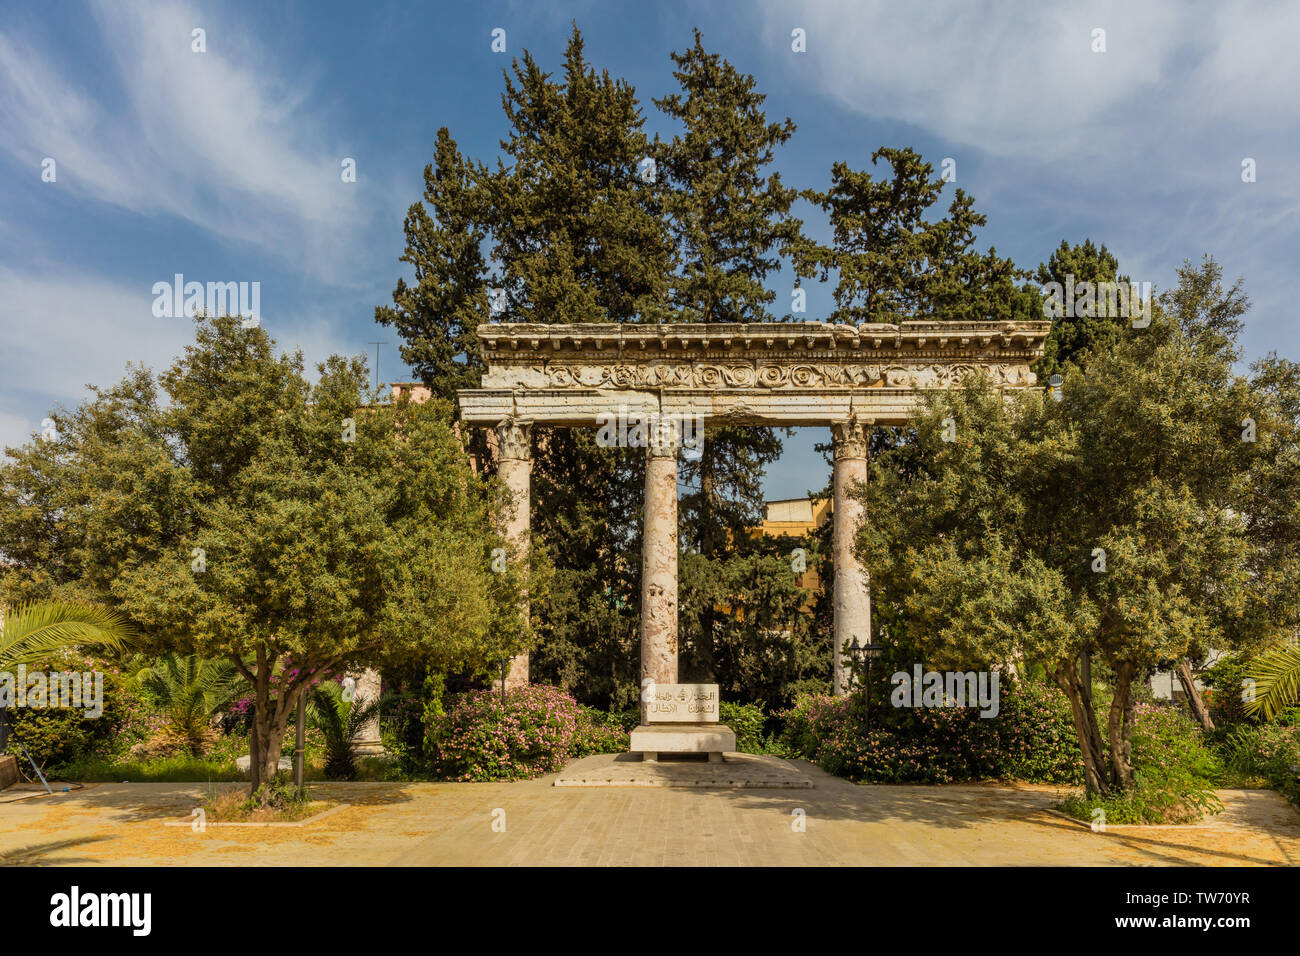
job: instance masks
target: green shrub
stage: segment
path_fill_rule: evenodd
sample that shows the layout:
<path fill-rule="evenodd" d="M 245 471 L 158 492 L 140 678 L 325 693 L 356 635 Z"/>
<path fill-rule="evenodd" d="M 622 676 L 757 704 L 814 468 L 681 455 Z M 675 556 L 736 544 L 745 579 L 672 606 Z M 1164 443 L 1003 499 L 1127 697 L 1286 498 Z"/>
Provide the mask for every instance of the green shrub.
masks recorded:
<path fill-rule="evenodd" d="M 1169 823 L 1195 822 L 1207 814 L 1217 812 L 1223 808 L 1214 791 L 1215 786 L 1223 777 L 1223 764 L 1206 744 L 1205 735 L 1180 707 L 1138 704 L 1135 709 L 1132 758 L 1135 770 L 1135 788 L 1104 799 L 1080 794 L 1061 803 L 1062 810 L 1081 819 L 1092 820 L 1095 809 L 1103 809 L 1108 824 Z"/>
<path fill-rule="evenodd" d="M 1292 802 L 1300 807 L 1300 782 L 1296 779 L 1300 764 L 1300 709 L 1293 709 L 1277 721 L 1259 725 L 1244 724 L 1233 728 L 1220 743 L 1219 751 L 1224 764 L 1228 770 L 1240 776 L 1247 785 L 1262 783 L 1277 789 Z"/>
<path fill-rule="evenodd" d="M 9 751 L 21 757 L 22 753 L 17 744 L 21 743 L 46 773 L 59 772 L 64 765 L 96 755 L 123 752 L 128 736 L 135 743 L 134 737 L 125 733 L 128 714 L 149 710 L 118 673 L 101 660 L 65 653 L 28 666 L 26 674 L 72 671 L 78 673 L 103 672 L 103 712 L 97 717 L 88 716 L 83 708 L 11 707 L 5 711 L 10 731 Z M 139 733 L 148 735 L 164 722 L 161 717 L 145 722 Z"/>
<path fill-rule="evenodd" d="M 865 782 L 897 783 L 908 782 L 944 783 L 986 779 L 1019 779 L 1042 782 L 1080 782 L 1082 766 L 1067 702 L 1059 690 L 1029 681 L 1007 682 L 1000 685 L 999 711 L 996 717 L 981 717 L 975 708 L 894 708 L 879 693 L 868 696 L 861 692 L 846 696 L 802 695 L 786 713 L 779 743 L 788 754 L 809 759 L 830 773 Z"/>
<path fill-rule="evenodd" d="M 627 752 L 630 743 L 629 731 L 624 728 L 620 713 L 611 713 L 579 705 L 571 751 L 571 757 L 581 757 L 596 754 Z"/>
<path fill-rule="evenodd" d="M 719 721 L 735 731 L 738 751 L 746 753 L 765 753 L 763 732 L 767 717 L 762 703 L 738 704 L 723 701 L 719 706 Z"/>

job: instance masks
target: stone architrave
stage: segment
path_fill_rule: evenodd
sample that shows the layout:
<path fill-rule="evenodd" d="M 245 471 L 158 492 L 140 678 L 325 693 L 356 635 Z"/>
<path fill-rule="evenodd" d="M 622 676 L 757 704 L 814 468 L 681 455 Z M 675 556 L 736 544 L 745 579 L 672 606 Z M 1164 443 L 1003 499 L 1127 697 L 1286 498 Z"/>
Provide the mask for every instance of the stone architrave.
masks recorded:
<path fill-rule="evenodd" d="M 869 581 L 854 552 L 855 537 L 865 514 L 861 503 L 852 495 L 853 485 L 867 480 L 867 447 L 873 422 L 854 420 L 832 424 L 833 457 L 832 551 L 834 566 L 833 595 L 834 620 L 833 627 L 833 685 L 835 695 L 848 693 L 851 674 L 850 665 L 852 654 L 846 647 L 863 647 L 871 641 L 871 615 Z"/>
<path fill-rule="evenodd" d="M 531 453 L 532 423 L 515 419 L 506 419 L 496 426 L 498 442 L 498 476 L 509 492 L 510 497 L 503 523 L 503 532 L 511 552 L 511 560 L 527 561 L 530 547 L 530 509 L 532 457 Z M 507 688 L 527 685 L 529 681 L 529 658 L 526 652 L 511 658 L 505 680 Z M 525 623 L 529 616 L 528 598 L 525 593 L 520 611 Z"/>

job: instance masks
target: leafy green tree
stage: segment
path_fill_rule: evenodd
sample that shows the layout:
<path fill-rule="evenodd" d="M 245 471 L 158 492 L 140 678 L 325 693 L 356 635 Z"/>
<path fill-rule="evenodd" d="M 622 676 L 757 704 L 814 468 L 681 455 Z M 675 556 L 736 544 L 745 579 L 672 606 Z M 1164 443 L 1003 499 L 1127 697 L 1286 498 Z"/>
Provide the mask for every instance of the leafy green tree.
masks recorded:
<path fill-rule="evenodd" d="M 1234 373 L 1241 316 L 1248 304 L 1238 285 L 1224 290 L 1219 267 L 1210 260 L 1181 268 L 1179 286 L 1162 295 L 1150 328 L 1129 330 L 1111 351 L 1091 356 L 1087 376 L 1069 368 L 1059 403 L 1038 393 L 1021 393 L 1009 402 L 980 380 L 937 398 L 918 419 L 914 446 L 883 453 L 862 493 L 870 517 L 860 533 L 859 550 L 872 575 L 874 601 L 892 606 L 891 635 L 924 649 L 928 667 L 992 666 L 1018 659 L 1041 663 L 1070 700 L 1089 790 L 1103 795 L 1134 786 L 1132 743 L 1135 687 L 1156 662 L 1179 659 L 1198 641 L 1217 648 L 1246 650 L 1277 645 L 1294 630 L 1300 610 L 1292 582 L 1299 569 L 1290 526 L 1261 500 L 1266 475 L 1281 488 L 1296 480 L 1295 425 L 1260 382 Z M 1113 673 L 1112 700 L 1101 717 L 1080 669 L 1085 653 Z M 1245 419 L 1253 420 L 1260 440 L 1246 439 Z"/>
<path fill-rule="evenodd" d="M 69 578 L 111 600 L 141 628 L 155 651 L 227 658 L 253 688 L 252 790 L 273 776 L 287 720 L 303 690 L 313 678 L 393 658 L 421 658 L 440 666 L 485 666 L 518 649 L 528 638 L 516 609 L 522 570 L 492 574 L 490 549 L 504 544 L 493 529 L 501 492 L 472 473 L 444 402 L 364 407 L 365 360 L 333 357 L 320 366 L 315 386 L 304 377 L 301 355 L 278 355 L 263 328 L 243 329 L 237 318 L 197 317 L 195 344 L 155 382 L 147 373 L 136 373 L 63 419 L 68 427 L 59 444 L 28 446 L 0 474 L 4 490 L 0 527 L 21 532 L 48 526 L 66 547 L 57 558 L 21 537 L 15 542 L 14 587 L 51 587 Z M 72 477 L 37 521 L 24 504 L 30 469 Z"/>

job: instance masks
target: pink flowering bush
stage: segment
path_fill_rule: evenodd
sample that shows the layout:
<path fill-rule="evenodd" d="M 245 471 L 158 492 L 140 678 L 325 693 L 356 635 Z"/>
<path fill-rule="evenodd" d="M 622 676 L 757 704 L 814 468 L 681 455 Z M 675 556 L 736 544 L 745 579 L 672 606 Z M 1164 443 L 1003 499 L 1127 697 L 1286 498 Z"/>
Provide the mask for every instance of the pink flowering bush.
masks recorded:
<path fill-rule="evenodd" d="M 560 689 L 538 684 L 508 690 L 504 703 L 499 690 L 472 691 L 456 697 L 446 713 L 432 720 L 425 747 L 435 776 L 456 781 L 485 781 L 526 779 L 557 771 L 572 757 L 626 748 L 626 736 L 616 724 L 601 720 Z"/>

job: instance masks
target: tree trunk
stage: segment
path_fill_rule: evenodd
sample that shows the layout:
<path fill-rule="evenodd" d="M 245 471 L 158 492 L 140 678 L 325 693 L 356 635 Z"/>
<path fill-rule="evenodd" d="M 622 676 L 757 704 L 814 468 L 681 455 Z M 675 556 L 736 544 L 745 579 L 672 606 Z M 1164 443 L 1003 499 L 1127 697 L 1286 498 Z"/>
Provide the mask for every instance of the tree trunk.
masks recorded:
<path fill-rule="evenodd" d="M 1086 789 L 1090 795 L 1108 795 L 1110 774 L 1106 771 L 1104 750 L 1092 703 L 1091 690 L 1085 687 L 1071 660 L 1060 661 L 1056 670 L 1049 672 L 1056 683 L 1066 694 L 1070 702 L 1077 737 L 1084 765 Z"/>
<path fill-rule="evenodd" d="M 1179 661 L 1176 670 L 1176 674 L 1183 688 L 1193 717 L 1200 725 L 1204 731 L 1209 732 L 1214 730 L 1215 726 L 1193 674 L 1189 658 L 1184 658 Z"/>
<path fill-rule="evenodd" d="M 1130 789 L 1134 784 L 1134 769 L 1132 763 L 1132 737 L 1135 709 L 1131 691 L 1131 686 L 1135 668 L 1131 662 L 1121 662 L 1116 669 L 1116 686 L 1108 717 L 1108 737 L 1110 746 L 1112 779 L 1116 787 L 1122 790 Z"/>
<path fill-rule="evenodd" d="M 280 686 L 278 700 L 271 699 L 271 680 L 273 664 L 268 658 L 265 647 L 259 646 L 256 655 L 256 671 L 251 673 L 239 658 L 232 658 L 240 672 L 254 684 L 254 706 L 250 731 L 250 796 L 256 795 L 261 785 L 271 783 L 276 775 L 290 715 L 314 678 L 344 664 L 342 660 L 329 661 L 314 665 L 305 663 L 300 665 L 296 677 Z M 264 807 L 269 803 L 269 796 L 264 792 L 261 798 Z"/>

